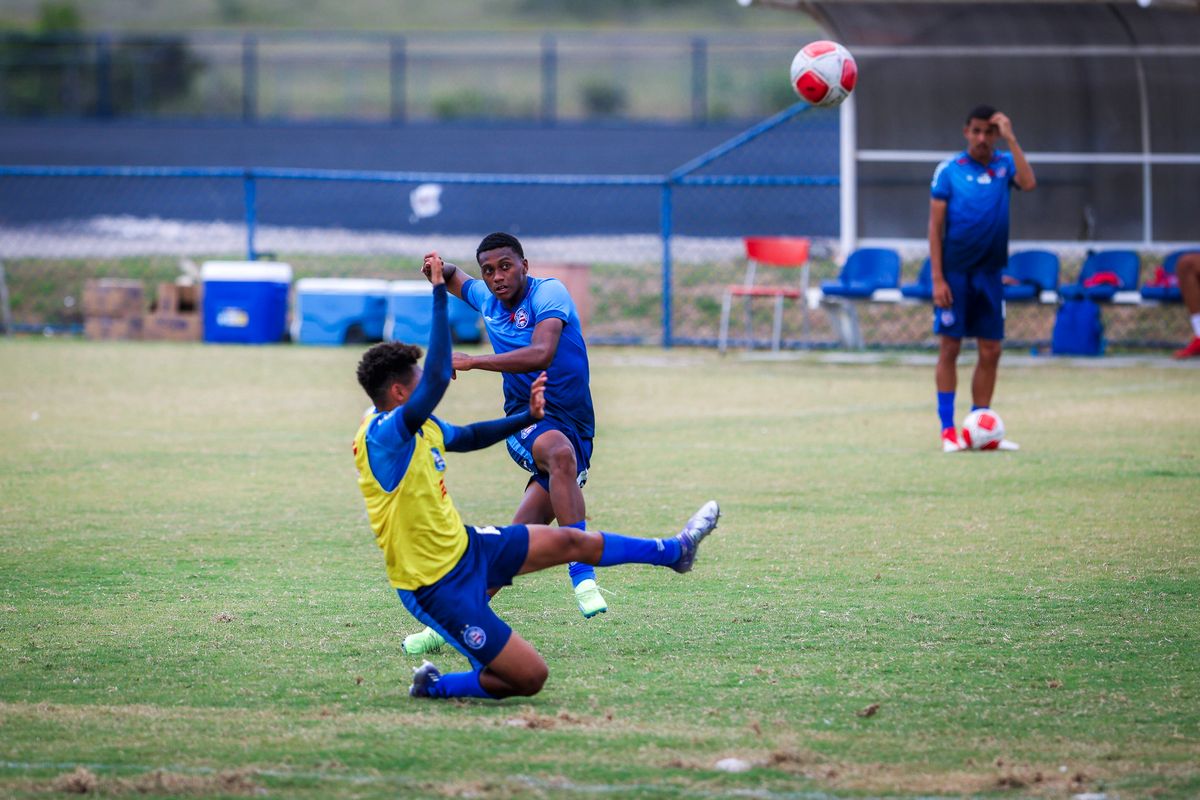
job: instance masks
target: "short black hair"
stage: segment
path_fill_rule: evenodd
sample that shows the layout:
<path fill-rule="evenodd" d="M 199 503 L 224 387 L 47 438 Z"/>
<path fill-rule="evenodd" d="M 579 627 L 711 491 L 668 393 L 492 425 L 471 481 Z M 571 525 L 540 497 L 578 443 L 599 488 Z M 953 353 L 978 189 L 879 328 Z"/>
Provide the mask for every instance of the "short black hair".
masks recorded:
<path fill-rule="evenodd" d="M 524 259 L 525 257 L 522 246 L 518 239 L 510 234 L 503 232 L 495 232 L 486 236 L 480 243 L 477 249 L 476 256 L 478 261 L 480 255 L 484 252 L 506 247 L 512 249 L 520 258 Z"/>
<path fill-rule="evenodd" d="M 357 380 L 377 407 L 384 399 L 388 386 L 396 382 L 407 384 L 412 376 L 414 367 L 422 355 L 421 347 L 397 342 L 384 342 L 373 346 L 364 353 L 357 367 Z"/>
<path fill-rule="evenodd" d="M 969 125 L 972 119 L 978 119 L 990 121 L 992 116 L 996 113 L 996 109 L 989 105 L 984 104 L 977 106 L 970 111 L 966 118 L 965 124 Z"/>

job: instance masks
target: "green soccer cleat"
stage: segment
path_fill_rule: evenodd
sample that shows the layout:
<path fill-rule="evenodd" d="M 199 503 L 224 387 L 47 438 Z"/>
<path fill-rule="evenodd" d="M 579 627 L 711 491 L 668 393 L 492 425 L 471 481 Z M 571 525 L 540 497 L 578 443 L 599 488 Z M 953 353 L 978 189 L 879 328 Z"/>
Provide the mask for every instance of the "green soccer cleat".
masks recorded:
<path fill-rule="evenodd" d="M 402 643 L 402 649 L 408 655 L 421 655 L 441 652 L 442 647 L 445 643 L 445 639 L 432 628 L 427 627 L 420 632 L 406 636 Z"/>
<path fill-rule="evenodd" d="M 607 603 L 594 580 L 590 579 L 585 579 L 578 584 L 574 590 L 576 600 L 580 611 L 585 618 L 590 618 L 607 611 Z"/>

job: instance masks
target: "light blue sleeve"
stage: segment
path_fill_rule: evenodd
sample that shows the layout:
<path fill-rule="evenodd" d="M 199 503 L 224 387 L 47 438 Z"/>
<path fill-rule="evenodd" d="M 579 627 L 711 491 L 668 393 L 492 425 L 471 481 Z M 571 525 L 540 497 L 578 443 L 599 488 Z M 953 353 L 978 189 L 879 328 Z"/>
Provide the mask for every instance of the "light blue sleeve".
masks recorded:
<path fill-rule="evenodd" d="M 949 199 L 951 195 L 951 183 L 949 169 L 952 160 L 947 160 L 940 163 L 936 169 L 931 184 L 931 198 L 944 201 Z"/>
<path fill-rule="evenodd" d="M 461 287 L 461 299 L 476 311 L 481 312 L 484 303 L 491 294 L 484 281 L 476 278 L 468 278 Z"/>
<path fill-rule="evenodd" d="M 547 279 L 537 285 L 535 294 L 531 299 L 531 306 L 535 319 L 540 322 L 545 319 L 552 318 L 559 318 L 565 323 L 569 321 L 574 308 L 573 302 L 564 284 L 556 279 Z"/>

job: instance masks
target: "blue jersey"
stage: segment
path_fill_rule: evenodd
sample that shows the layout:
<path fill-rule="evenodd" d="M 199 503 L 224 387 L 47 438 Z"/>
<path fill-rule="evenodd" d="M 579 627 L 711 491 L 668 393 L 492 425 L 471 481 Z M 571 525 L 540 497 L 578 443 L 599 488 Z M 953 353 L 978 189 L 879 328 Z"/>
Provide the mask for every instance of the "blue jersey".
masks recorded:
<path fill-rule="evenodd" d="M 565 286 L 557 278 L 541 279 L 528 277 L 525 294 L 515 308 L 509 310 L 494 296 L 483 280 L 469 279 L 462 285 L 461 296 L 466 303 L 482 313 L 486 329 L 495 353 L 499 354 L 530 346 L 535 325 L 547 319 L 560 319 L 564 324 L 556 353 L 547 370 L 546 401 L 546 417 L 570 424 L 583 439 L 594 437 L 594 414 L 590 389 L 590 367 L 577 310 Z M 539 373 L 510 373 L 503 374 L 504 407 L 507 414 L 519 413 L 527 408 L 531 384 Z"/>
<path fill-rule="evenodd" d="M 996 152 L 988 165 L 981 164 L 964 151 L 953 158 L 939 164 L 933 176 L 931 194 L 932 199 L 947 201 L 947 209 L 943 237 L 943 270 L 960 272 L 1001 270 L 1006 264 L 1008 259 L 1009 214 L 1010 189 L 1015 185 L 1015 163 L 1008 152 Z"/>

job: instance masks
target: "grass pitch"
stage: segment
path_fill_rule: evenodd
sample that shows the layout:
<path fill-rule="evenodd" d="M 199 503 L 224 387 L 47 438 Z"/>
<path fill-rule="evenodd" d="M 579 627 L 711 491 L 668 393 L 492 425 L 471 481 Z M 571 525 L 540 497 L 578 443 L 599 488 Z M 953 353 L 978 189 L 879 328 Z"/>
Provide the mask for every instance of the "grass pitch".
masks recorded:
<path fill-rule="evenodd" d="M 552 676 L 540 697 L 499 702 L 421 702 L 406 697 L 410 666 L 399 641 L 416 627 L 387 585 L 355 483 L 349 443 L 366 402 L 353 379 L 357 350 L 15 340 L 0 343 L 0 795 L 34 798 L 72 789 L 114 794 L 324 797 L 465 796 L 707 797 L 747 791 L 764 798 L 933 795 L 1181 797 L 1200 795 L 1200 454 L 1196 409 L 1200 371 L 1160 364 L 1101 369 L 1050 361 L 1003 366 L 996 403 L 1021 453 L 940 454 L 930 365 L 836 365 L 811 355 L 785 360 L 719 359 L 710 352 L 600 349 L 592 354 L 600 435 L 587 494 L 592 527 L 643 535 L 671 534 L 709 496 L 721 500 L 724 520 L 689 576 L 642 566 L 605 571 L 611 612 L 586 622 L 574 608 L 565 569 L 527 577 L 495 599 L 496 609 L 545 654 Z M 450 456 L 449 486 L 466 521 L 502 525 L 514 511 L 524 479 L 502 450 Z M 467 372 L 454 384 L 438 413 L 456 423 L 494 416 L 499 408 L 499 376 Z M 745 761 L 747 772 L 720 772 L 718 760 Z M 461 657 L 441 655 L 442 668 L 461 669 Z"/>

